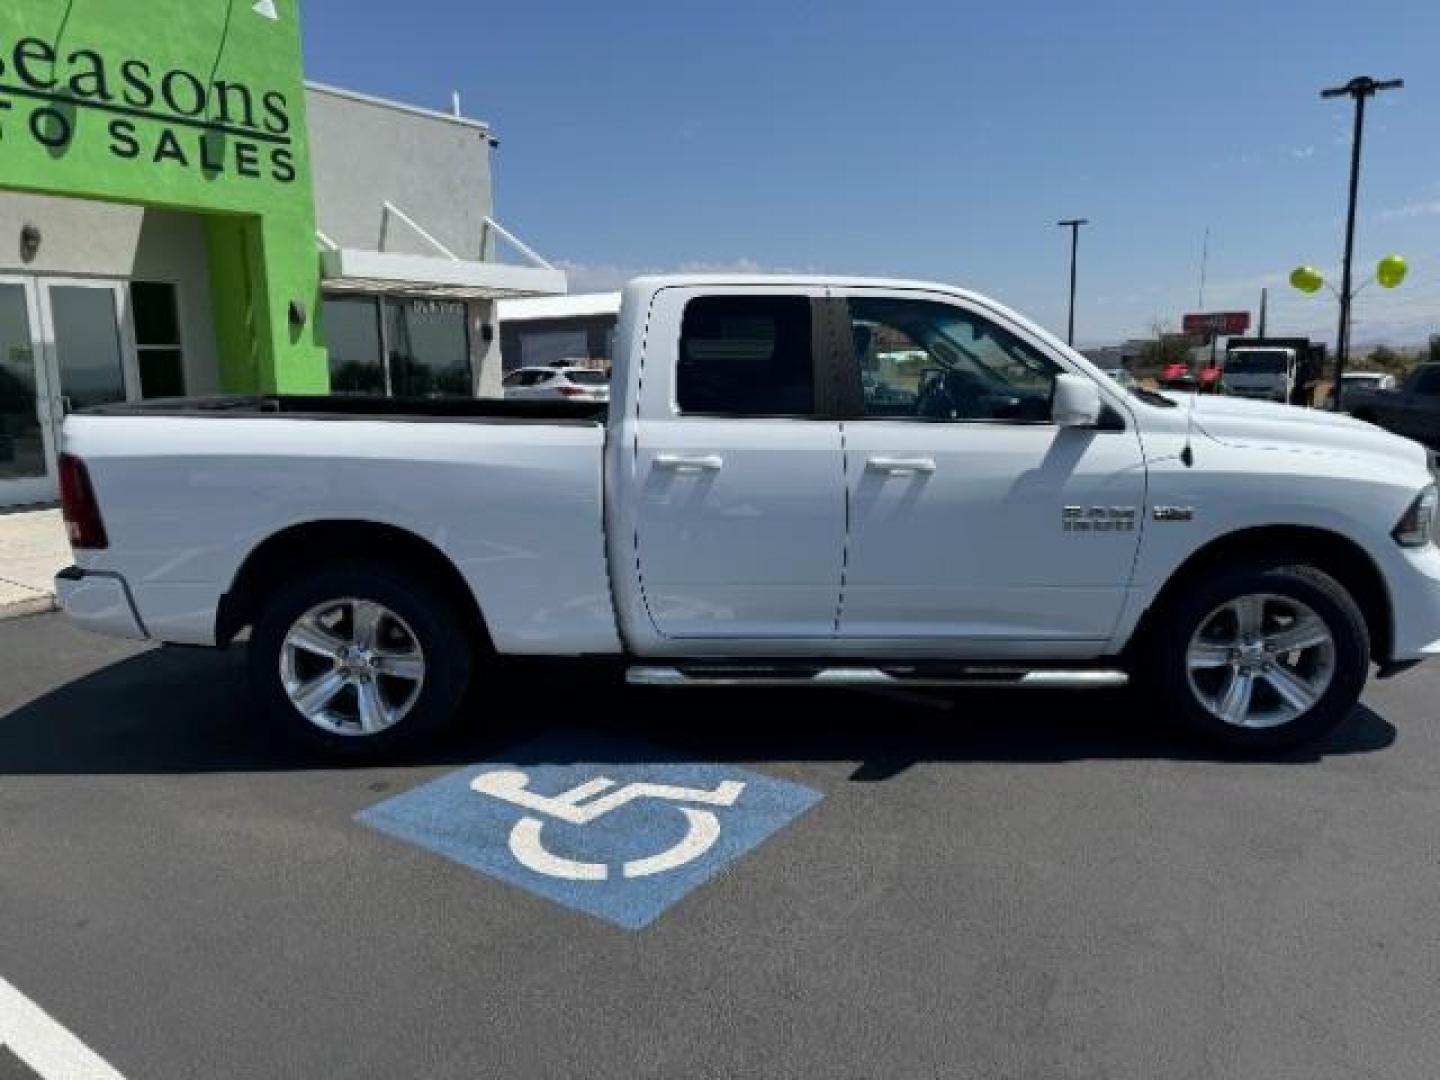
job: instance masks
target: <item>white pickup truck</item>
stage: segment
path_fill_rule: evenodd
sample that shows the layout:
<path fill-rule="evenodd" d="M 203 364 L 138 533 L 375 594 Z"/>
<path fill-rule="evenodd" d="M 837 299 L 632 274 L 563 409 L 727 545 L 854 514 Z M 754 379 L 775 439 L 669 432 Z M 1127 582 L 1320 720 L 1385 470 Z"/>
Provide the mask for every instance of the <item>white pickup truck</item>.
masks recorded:
<path fill-rule="evenodd" d="M 248 633 L 256 702 L 265 717 L 338 753 L 378 754 L 443 728 L 499 657 L 612 658 L 635 685 L 676 686 L 1114 688 L 1134 678 L 1159 698 L 1156 712 L 1237 748 L 1267 749 L 1316 737 L 1351 712 L 1373 664 L 1386 676 L 1440 651 L 1440 551 L 1431 540 L 1437 495 L 1425 449 L 1348 417 L 1255 402 L 1126 391 L 1045 331 L 989 299 L 947 286 L 859 279 L 683 276 L 637 279 L 623 294 L 610 404 L 239 397 L 107 407 L 71 416 L 64 427 L 63 500 L 78 564 L 57 580 L 65 611 L 102 634 L 219 647 Z"/>

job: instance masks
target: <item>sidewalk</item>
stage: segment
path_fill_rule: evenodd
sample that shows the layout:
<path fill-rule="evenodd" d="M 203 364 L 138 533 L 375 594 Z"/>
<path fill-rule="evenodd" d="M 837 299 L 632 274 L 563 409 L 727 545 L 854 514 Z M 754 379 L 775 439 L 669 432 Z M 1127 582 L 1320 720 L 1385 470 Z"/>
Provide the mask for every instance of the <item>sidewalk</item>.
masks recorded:
<path fill-rule="evenodd" d="M 27 509 L 14 511 L 0 511 L 0 620 L 55 610 L 53 579 L 55 574 L 73 561 L 60 511 L 56 509 Z"/>

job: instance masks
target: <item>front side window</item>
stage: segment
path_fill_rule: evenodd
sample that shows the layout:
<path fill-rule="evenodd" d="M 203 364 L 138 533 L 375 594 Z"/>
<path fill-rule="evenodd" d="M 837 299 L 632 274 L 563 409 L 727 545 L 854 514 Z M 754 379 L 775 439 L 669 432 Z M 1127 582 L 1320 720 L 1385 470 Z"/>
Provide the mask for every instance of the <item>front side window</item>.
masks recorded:
<path fill-rule="evenodd" d="M 1048 422 L 1051 415 L 1051 399 L 1058 366 L 1008 330 L 970 311 L 938 302 L 885 297 L 855 298 L 849 299 L 852 338 L 861 381 L 865 416 L 875 418 L 966 421 Z"/>
<path fill-rule="evenodd" d="M 682 414 L 736 417 L 789 417 L 813 415 L 815 404 L 814 354 L 812 347 L 811 310 L 809 298 L 793 296 L 711 296 L 690 300 L 684 312 L 677 373 L 677 401 Z"/>

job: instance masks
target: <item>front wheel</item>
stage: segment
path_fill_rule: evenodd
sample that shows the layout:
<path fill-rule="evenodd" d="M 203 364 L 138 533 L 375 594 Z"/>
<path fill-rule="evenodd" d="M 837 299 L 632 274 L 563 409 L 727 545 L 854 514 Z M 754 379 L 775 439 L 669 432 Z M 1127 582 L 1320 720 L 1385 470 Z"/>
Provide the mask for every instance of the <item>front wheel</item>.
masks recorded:
<path fill-rule="evenodd" d="M 299 572 L 276 588 L 256 620 L 249 647 L 252 685 L 265 719 L 283 735 L 339 757 L 372 759 L 433 736 L 453 721 L 470 680 L 473 643 L 456 609 L 424 578 L 381 563 L 350 563 Z"/>
<path fill-rule="evenodd" d="M 1364 687 L 1370 663 L 1369 638 L 1364 618 L 1349 593 L 1330 576 L 1310 566 L 1257 563 L 1219 572 L 1187 589 L 1159 618 L 1145 675 L 1177 717 L 1193 731 L 1215 743 L 1238 749 L 1280 749 L 1309 742 L 1325 735 L 1352 712 Z"/>

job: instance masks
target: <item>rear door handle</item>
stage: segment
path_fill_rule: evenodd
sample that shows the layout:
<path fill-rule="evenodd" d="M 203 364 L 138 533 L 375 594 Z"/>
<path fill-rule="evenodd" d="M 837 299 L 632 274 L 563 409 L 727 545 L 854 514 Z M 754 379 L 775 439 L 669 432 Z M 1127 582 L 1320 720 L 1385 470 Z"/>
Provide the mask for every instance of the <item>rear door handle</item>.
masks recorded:
<path fill-rule="evenodd" d="M 938 469 L 933 458 L 912 458 L 872 457 L 867 460 L 867 470 L 900 477 L 932 474 Z"/>
<path fill-rule="evenodd" d="M 657 467 L 688 474 L 719 471 L 723 466 L 723 459 L 716 455 L 658 454 L 654 460 Z"/>

